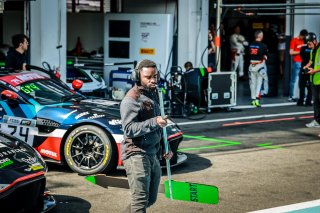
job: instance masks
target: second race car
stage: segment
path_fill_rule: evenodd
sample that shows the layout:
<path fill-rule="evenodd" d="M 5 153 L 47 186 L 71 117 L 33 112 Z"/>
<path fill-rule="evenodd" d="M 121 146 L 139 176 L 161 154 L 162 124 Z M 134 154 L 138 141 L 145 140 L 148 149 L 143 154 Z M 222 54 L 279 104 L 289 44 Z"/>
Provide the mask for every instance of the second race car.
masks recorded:
<path fill-rule="evenodd" d="M 81 174 L 86 175 L 101 173 L 115 169 L 118 166 L 123 166 L 120 157 L 120 144 L 123 138 L 123 132 L 121 128 L 121 124 L 119 108 L 120 102 L 112 101 L 104 99 L 90 99 L 70 89 L 56 80 L 32 71 L 26 71 L 21 73 L 7 74 L 0 74 L 0 91 L 1 95 L 0 104 L 0 117 L 1 131 L 12 135 L 21 139 L 36 148 L 45 160 L 60 163 L 67 163 L 72 170 Z M 168 140 L 174 155 L 170 162 L 174 165 L 186 159 L 186 156 L 177 152 L 179 145 L 182 140 L 183 136 L 182 132 L 176 124 L 172 122 L 167 126 Z"/>
<path fill-rule="evenodd" d="M 36 150 L 34 150 L 31 146 L 16 138 L 0 132 L 0 212 L 45 212 L 49 211 L 56 206 L 56 200 L 46 191 L 46 180 L 45 173 L 47 169 L 45 162 Z"/>

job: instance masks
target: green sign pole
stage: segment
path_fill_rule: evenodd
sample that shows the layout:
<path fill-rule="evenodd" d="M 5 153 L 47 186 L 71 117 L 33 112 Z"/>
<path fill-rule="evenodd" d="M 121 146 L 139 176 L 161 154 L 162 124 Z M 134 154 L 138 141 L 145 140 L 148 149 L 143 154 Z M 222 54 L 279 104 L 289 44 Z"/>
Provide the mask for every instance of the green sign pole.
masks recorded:
<path fill-rule="evenodd" d="M 173 200 L 172 188 L 171 181 L 171 177 L 170 160 L 168 159 L 166 159 L 167 174 L 168 178 L 168 185 L 170 197 L 171 200 Z M 162 118 L 166 117 L 165 116 L 164 110 L 164 106 L 163 95 L 160 89 L 158 89 L 159 98 L 160 104 L 160 109 Z M 163 127 L 163 138 L 165 147 L 165 151 L 167 155 L 169 152 L 167 137 L 166 127 Z"/>

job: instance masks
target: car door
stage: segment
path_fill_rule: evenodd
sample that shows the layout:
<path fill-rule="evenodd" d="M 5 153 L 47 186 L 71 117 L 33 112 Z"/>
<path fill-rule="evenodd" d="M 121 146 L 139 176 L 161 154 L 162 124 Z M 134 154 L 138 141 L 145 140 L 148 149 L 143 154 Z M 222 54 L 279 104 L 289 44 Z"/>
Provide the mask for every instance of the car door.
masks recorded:
<path fill-rule="evenodd" d="M 13 100 L 6 98 L 2 95 L 0 95 L 0 131 L 7 133 L 22 140 L 33 146 L 34 136 L 38 134 L 38 129 L 36 126 L 36 118 L 35 107 L 31 104 L 25 101 L 24 101 L 22 97 L 18 95 L 17 99 Z M 9 90 L 13 92 L 12 90 L 8 88 L 3 85 L 0 85 L 0 94 L 5 90 Z"/>

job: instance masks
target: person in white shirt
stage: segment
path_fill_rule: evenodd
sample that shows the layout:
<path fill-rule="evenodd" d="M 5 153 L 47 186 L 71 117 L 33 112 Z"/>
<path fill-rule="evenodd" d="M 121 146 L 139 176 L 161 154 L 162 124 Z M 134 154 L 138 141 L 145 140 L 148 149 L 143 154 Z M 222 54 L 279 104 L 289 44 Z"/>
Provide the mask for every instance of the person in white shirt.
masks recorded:
<path fill-rule="evenodd" d="M 238 71 L 238 76 L 240 79 L 244 78 L 244 67 L 243 69 L 244 63 L 244 53 L 245 47 L 246 45 L 247 47 L 248 43 L 245 38 L 245 37 L 240 34 L 240 27 L 238 26 L 237 25 L 234 29 L 234 34 L 232 34 L 230 38 L 231 56 L 232 63 L 231 66 L 231 71 Z"/>

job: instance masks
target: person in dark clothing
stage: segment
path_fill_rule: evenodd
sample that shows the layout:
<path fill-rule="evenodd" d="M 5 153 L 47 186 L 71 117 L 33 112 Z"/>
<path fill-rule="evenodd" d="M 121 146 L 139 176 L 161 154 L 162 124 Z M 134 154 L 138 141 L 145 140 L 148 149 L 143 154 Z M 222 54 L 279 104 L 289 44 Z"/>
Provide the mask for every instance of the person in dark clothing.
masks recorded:
<path fill-rule="evenodd" d="M 312 101 L 312 92 L 310 80 L 310 76 L 307 72 L 309 71 L 302 68 L 306 65 L 307 65 L 310 60 L 310 55 L 311 49 L 306 45 L 302 47 L 301 46 L 300 53 L 301 59 L 302 59 L 300 72 L 299 77 L 299 100 L 297 101 L 297 105 L 299 106 L 303 106 L 304 104 L 304 99 L 306 98 L 305 102 L 305 106 L 312 106 L 311 99 Z M 307 97 L 305 94 L 305 89 L 307 89 Z"/>
<path fill-rule="evenodd" d="M 261 42 L 263 38 L 263 31 L 259 30 L 255 32 L 255 41 L 249 45 L 250 62 L 249 71 L 249 80 L 251 95 L 251 104 L 256 107 L 260 107 L 261 90 L 263 81 L 264 81 L 264 94 L 268 94 L 267 87 L 268 89 L 267 83 L 268 85 L 267 70 L 265 60 L 267 60 L 268 52 L 267 46 L 263 43 Z"/>
<path fill-rule="evenodd" d="M 5 66 L 6 69 L 12 71 L 18 72 L 22 70 L 26 70 L 26 66 L 27 62 L 26 57 L 26 51 L 28 50 L 29 40 L 27 36 L 23 34 L 19 34 L 12 36 L 12 42 L 13 48 L 10 48 L 6 57 Z"/>
<path fill-rule="evenodd" d="M 129 90 L 120 105 L 120 111 L 124 135 L 124 139 L 121 144 L 121 156 L 127 175 L 131 193 L 131 212 L 146 212 L 146 208 L 154 204 L 157 198 L 158 188 L 160 183 L 161 171 L 159 160 L 160 154 L 161 129 L 167 125 L 167 117 L 161 118 L 160 113 L 159 98 L 157 92 L 157 83 L 160 78 L 155 62 L 146 59 L 141 61 L 137 64 L 135 69 L 132 73 L 132 80 L 136 82 L 134 87 Z M 172 155 L 171 150 L 169 153 L 161 155 L 166 159 L 171 159 Z"/>
<path fill-rule="evenodd" d="M 306 127 L 311 128 L 320 128 L 320 56 L 320 45 L 318 41 L 317 42 L 317 37 L 315 33 L 311 32 L 309 32 L 306 37 L 307 44 L 308 46 L 311 50 L 309 63 L 304 66 L 303 69 L 308 69 L 308 74 L 310 75 L 310 79 L 312 91 L 313 106 L 314 114 L 314 120 L 307 124 L 306 123 Z"/>
<path fill-rule="evenodd" d="M 264 42 L 267 46 L 268 47 L 268 51 L 270 54 L 277 53 L 278 38 L 277 37 L 276 33 L 272 30 L 269 22 L 265 22 L 267 23 L 264 23 L 263 36 L 264 34 Z"/>

